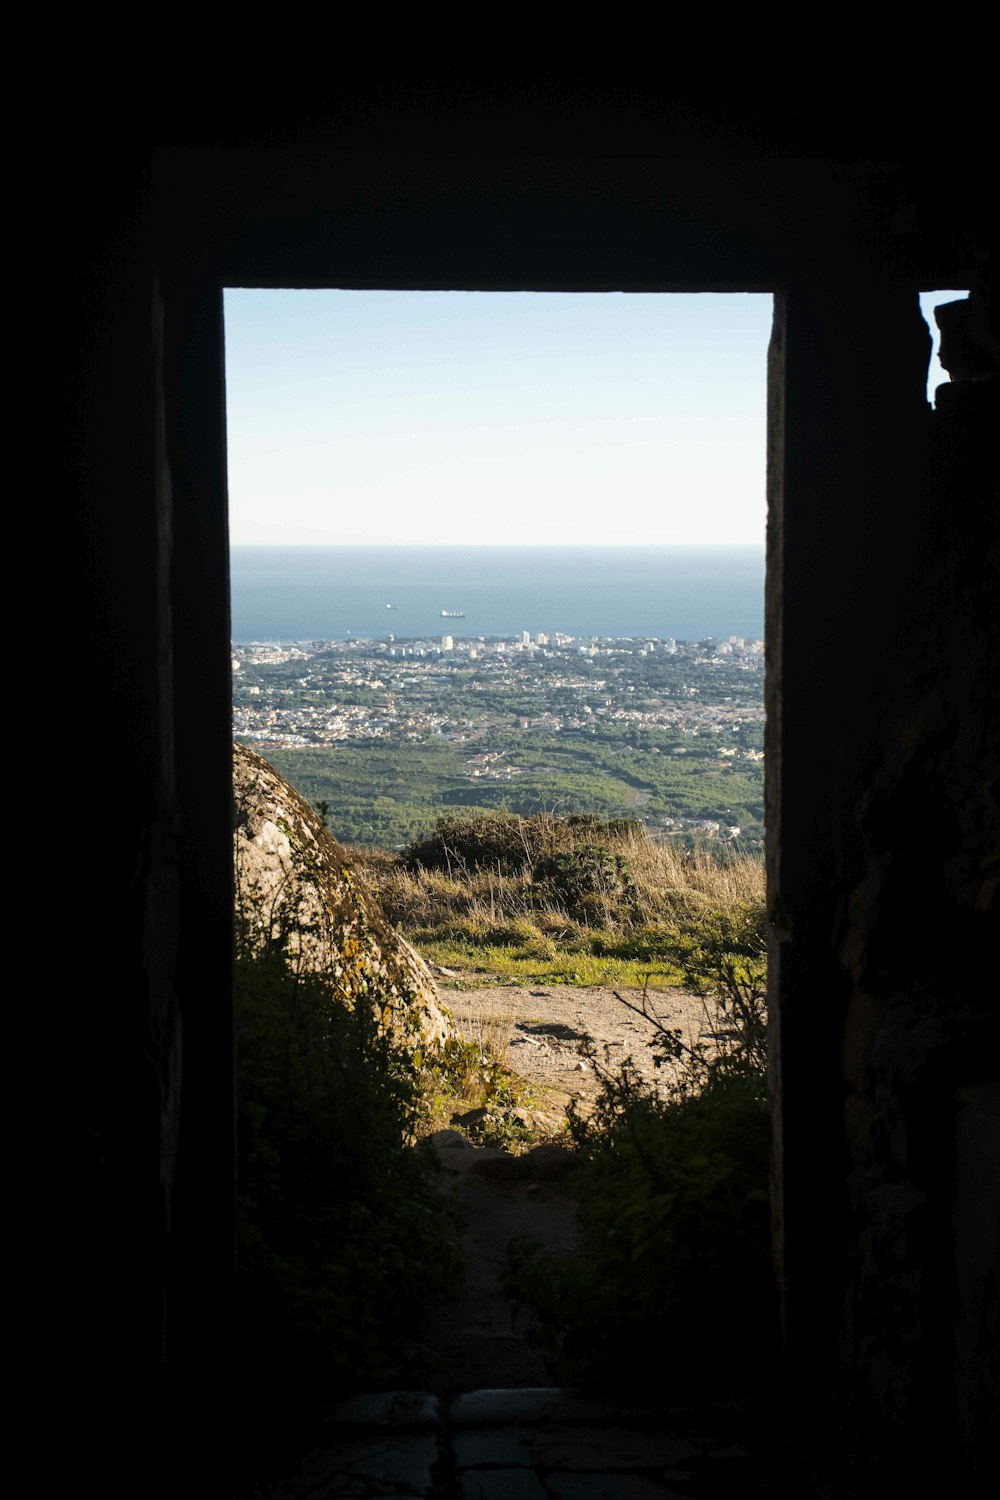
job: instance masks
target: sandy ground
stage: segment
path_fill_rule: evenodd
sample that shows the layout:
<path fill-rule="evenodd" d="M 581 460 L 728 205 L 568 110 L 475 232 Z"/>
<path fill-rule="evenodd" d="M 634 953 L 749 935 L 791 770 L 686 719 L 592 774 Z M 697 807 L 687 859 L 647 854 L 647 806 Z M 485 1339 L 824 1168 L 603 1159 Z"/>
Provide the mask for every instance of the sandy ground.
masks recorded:
<path fill-rule="evenodd" d="M 622 988 L 618 992 L 635 1010 L 620 1002 L 611 989 L 562 985 L 530 987 L 496 985 L 466 989 L 448 988 L 448 977 L 436 976 L 444 1004 L 450 1009 L 459 1028 L 470 1039 L 478 1037 L 481 1029 L 492 1035 L 507 1035 L 506 1062 L 553 1108 L 563 1110 L 572 1098 L 584 1112 L 592 1105 L 600 1087 L 600 1069 L 614 1069 L 628 1056 L 646 1081 L 661 1084 L 666 1081 L 667 1069 L 657 1070 L 649 1043 L 657 1033 L 653 1021 L 635 1012 L 643 1007 L 640 990 Z M 678 1028 L 688 1045 L 712 1033 L 701 1000 L 678 989 L 650 992 L 647 1009 L 667 1027 Z M 582 1050 L 589 1039 L 597 1047 L 596 1059 L 588 1062 Z"/>

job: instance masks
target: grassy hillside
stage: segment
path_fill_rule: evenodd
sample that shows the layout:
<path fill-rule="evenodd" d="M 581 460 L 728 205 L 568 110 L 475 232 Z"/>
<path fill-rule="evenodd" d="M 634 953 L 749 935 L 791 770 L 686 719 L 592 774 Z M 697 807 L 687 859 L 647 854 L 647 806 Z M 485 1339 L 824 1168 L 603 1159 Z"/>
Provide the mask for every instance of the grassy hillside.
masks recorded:
<path fill-rule="evenodd" d="M 355 848 L 352 856 L 378 895 L 386 915 L 432 962 L 467 973 L 533 982 L 672 985 L 682 981 L 679 954 L 691 933 L 724 922 L 760 924 L 764 895 L 764 870 L 760 858 L 725 847 L 714 853 L 655 842 L 637 822 L 583 816 L 563 818 L 544 813 L 529 817 L 505 813 L 480 817 L 441 819 L 431 835 L 414 841 L 400 854 Z"/>

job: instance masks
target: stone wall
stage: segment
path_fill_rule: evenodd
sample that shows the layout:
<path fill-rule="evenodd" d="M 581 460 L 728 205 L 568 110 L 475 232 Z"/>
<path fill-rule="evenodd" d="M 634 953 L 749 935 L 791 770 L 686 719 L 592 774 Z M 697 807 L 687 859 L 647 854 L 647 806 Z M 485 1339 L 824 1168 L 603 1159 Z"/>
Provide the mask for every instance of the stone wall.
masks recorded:
<path fill-rule="evenodd" d="M 725 110 L 661 90 L 520 90 L 488 99 L 359 89 L 301 117 L 279 88 L 232 106 L 223 89 L 169 91 L 143 142 L 97 128 L 89 95 L 66 151 L 76 171 L 50 232 L 71 268 L 60 292 L 57 464 L 65 513 L 67 633 L 89 647 L 62 700 L 79 784 L 99 816 L 76 902 L 59 924 L 59 942 L 101 974 L 97 1006 L 56 985 L 41 1029 L 57 1028 L 67 1066 L 52 1177 L 65 1237 L 52 1329 L 66 1416 L 66 1470 L 100 1472 L 106 1493 L 175 1493 L 189 1453 L 198 1450 L 200 1492 L 225 1494 L 226 1307 L 232 1262 L 230 719 L 229 714 L 222 284 L 595 289 L 772 289 L 780 295 L 772 357 L 768 804 L 777 1100 L 776 1221 L 791 1392 L 805 1393 L 794 1420 L 816 1417 L 816 1450 L 854 1457 L 844 1491 L 913 1453 L 975 1487 L 995 1406 L 983 1356 L 995 1301 L 992 1175 L 995 966 L 986 926 L 995 916 L 996 587 L 995 417 L 982 416 L 987 386 L 930 414 L 922 395 L 926 337 L 915 308 L 918 287 L 991 287 L 997 261 L 975 154 L 977 93 L 963 82 L 928 144 L 923 85 L 895 105 L 888 134 L 865 97 L 845 107 L 812 79 L 795 106 L 756 87 L 727 97 Z"/>

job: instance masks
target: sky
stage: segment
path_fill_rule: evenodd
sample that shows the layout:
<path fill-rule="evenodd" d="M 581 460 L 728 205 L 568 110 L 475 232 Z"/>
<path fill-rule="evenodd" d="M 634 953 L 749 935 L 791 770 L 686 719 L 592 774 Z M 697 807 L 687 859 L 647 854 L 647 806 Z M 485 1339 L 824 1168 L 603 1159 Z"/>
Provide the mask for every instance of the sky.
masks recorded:
<path fill-rule="evenodd" d="M 501 293 L 238 289 L 225 291 L 230 535 L 233 545 L 562 544 L 596 545 L 761 544 L 764 538 L 766 366 L 772 298 L 762 294 Z M 935 302 L 961 294 L 929 294 Z"/>

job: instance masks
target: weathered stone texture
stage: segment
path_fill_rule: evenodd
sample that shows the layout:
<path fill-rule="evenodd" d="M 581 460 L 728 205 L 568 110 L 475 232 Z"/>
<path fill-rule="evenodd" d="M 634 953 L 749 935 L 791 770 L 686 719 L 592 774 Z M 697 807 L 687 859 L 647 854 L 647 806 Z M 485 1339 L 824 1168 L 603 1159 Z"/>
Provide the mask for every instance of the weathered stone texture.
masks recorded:
<path fill-rule="evenodd" d="M 296 76 L 228 98 L 224 79 L 176 91 L 145 84 L 136 110 L 86 72 L 56 91 L 65 166 L 38 230 L 66 262 L 43 350 L 59 349 L 41 409 L 52 441 L 66 581 L 60 629 L 86 643 L 86 669 L 60 673 L 60 716 L 76 733 L 74 777 L 103 819 L 75 899 L 60 912 L 59 946 L 89 957 L 102 933 L 116 933 L 93 1006 L 65 983 L 37 1012 L 41 1059 L 58 1035 L 70 1075 L 45 1182 L 71 1180 L 51 1197 L 59 1271 L 46 1279 L 41 1307 L 56 1306 L 51 1336 L 33 1340 L 48 1382 L 49 1349 L 60 1348 L 68 1428 L 53 1489 L 99 1472 L 106 1495 L 176 1495 L 195 1464 L 203 1493 L 225 1496 L 227 1359 L 233 1240 L 232 927 L 223 286 L 776 291 L 777 316 L 771 354 L 767 813 L 776 1101 L 775 1198 L 787 1363 L 783 1393 L 824 1459 L 842 1451 L 852 1472 L 838 1493 L 918 1487 L 991 1495 L 995 1487 L 996 1383 L 995 1055 L 998 536 L 996 212 L 979 142 L 990 138 L 992 99 L 970 50 L 961 68 L 939 68 L 932 131 L 923 72 L 852 57 L 852 109 L 811 74 L 772 90 L 748 73 L 743 91 L 684 95 L 680 84 L 561 92 L 544 80 L 479 104 L 428 85 L 337 79 L 315 97 Z M 236 836 L 277 905 L 298 860 L 311 862 L 317 923 L 352 944 L 365 926 L 381 978 L 426 996 L 428 1027 L 437 1027 L 429 980 L 342 877 L 341 854 L 295 797 L 258 767 L 265 802 Z M 922 395 L 927 340 L 916 309 L 918 288 L 972 287 L 970 306 L 945 315 L 953 375 L 931 414 Z"/>
<path fill-rule="evenodd" d="M 333 838 L 314 809 L 257 752 L 238 744 L 234 746 L 233 781 L 235 813 L 234 850 L 238 922 L 242 921 L 248 943 L 284 940 L 291 959 L 308 971 L 328 975 L 348 1004 L 365 995 L 412 1008 L 426 1044 L 436 1045 L 450 1033 L 451 1025 L 440 1004 L 431 974 L 415 950 L 385 921 L 378 904 L 351 867 L 349 855 Z"/>

